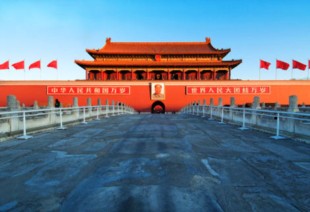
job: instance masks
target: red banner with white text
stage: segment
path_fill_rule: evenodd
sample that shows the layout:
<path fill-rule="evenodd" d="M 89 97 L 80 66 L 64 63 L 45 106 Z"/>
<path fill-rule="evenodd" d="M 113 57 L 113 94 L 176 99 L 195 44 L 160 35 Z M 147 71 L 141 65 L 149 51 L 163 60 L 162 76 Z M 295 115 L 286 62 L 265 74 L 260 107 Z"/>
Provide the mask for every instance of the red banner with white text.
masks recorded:
<path fill-rule="evenodd" d="M 130 95 L 130 86 L 47 86 L 47 94 L 50 95 Z"/>
<path fill-rule="evenodd" d="M 186 89 L 186 94 L 189 95 L 200 95 L 219 94 L 270 94 L 271 90 L 270 86 L 187 86 Z"/>

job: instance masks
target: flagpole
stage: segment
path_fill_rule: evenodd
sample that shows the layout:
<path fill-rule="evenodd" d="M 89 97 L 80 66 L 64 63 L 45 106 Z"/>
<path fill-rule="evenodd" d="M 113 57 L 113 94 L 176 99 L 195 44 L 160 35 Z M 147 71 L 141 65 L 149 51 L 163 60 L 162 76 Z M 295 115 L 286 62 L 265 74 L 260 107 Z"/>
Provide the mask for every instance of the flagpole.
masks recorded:
<path fill-rule="evenodd" d="M 291 80 L 293 80 L 293 68 L 291 68 Z"/>
<path fill-rule="evenodd" d="M 277 80 L 277 57 L 276 59 L 276 65 L 275 76 L 275 80 Z"/>
<path fill-rule="evenodd" d="M 25 80 L 25 63 L 24 65 L 24 82 Z M 25 62 L 25 59 L 24 60 Z"/>
<path fill-rule="evenodd" d="M 259 80 L 261 80 L 261 68 L 259 68 Z"/>
<path fill-rule="evenodd" d="M 310 64 L 310 60 L 308 60 L 308 67 L 307 80 L 309 80 L 309 74 Z"/>
<path fill-rule="evenodd" d="M 293 80 L 294 75 L 293 74 L 293 70 L 294 66 L 293 68 L 294 63 L 292 59 L 291 73 L 291 80 Z"/>
<path fill-rule="evenodd" d="M 57 69 L 57 78 L 56 78 L 58 82 L 58 76 L 59 72 L 58 71 L 58 67 L 57 67 L 56 71 Z M 57 58 L 56 61 L 57 61 L 59 60 Z M 57 66 L 58 64 L 58 62 L 57 62 Z"/>
<path fill-rule="evenodd" d="M 308 60 L 308 71 L 307 80 L 309 80 L 309 74 L 310 64 L 310 60 Z"/>
<path fill-rule="evenodd" d="M 277 69 L 276 67 L 275 76 L 275 80 L 277 80 Z"/>

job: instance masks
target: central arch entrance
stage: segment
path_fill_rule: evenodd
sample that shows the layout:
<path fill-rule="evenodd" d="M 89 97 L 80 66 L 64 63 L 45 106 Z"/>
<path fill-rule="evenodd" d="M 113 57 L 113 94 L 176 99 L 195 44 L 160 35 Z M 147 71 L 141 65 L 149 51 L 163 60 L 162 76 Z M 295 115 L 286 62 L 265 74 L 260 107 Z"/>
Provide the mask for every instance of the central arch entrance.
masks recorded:
<path fill-rule="evenodd" d="M 161 101 L 157 101 L 152 104 L 151 112 L 154 113 L 165 113 L 165 106 Z"/>

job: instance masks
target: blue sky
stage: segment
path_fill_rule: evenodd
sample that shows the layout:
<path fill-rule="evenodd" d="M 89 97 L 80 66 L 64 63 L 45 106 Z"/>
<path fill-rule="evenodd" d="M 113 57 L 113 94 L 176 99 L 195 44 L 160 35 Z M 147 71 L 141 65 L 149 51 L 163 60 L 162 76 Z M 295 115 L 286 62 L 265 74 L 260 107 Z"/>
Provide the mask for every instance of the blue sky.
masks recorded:
<path fill-rule="evenodd" d="M 274 80 L 276 72 L 275 61 L 279 59 L 291 63 L 292 59 L 308 64 L 310 57 L 310 0 L 304 0 L 184 0 L 26 0 L 0 0 L 0 64 L 8 60 L 12 63 L 24 60 L 27 68 L 34 61 L 41 60 L 42 70 L 35 69 L 23 71 L 17 71 L 12 67 L 8 70 L 0 72 L 0 80 L 66 80 L 85 79 L 85 71 L 74 63 L 74 59 L 93 59 L 86 53 L 85 48 L 94 49 L 104 47 L 106 37 L 111 37 L 113 41 L 123 42 L 164 41 L 195 41 L 199 42 L 204 41 L 206 37 L 210 37 L 214 48 L 231 48 L 231 52 L 223 59 L 242 59 L 243 63 L 232 71 L 232 78 L 236 79 L 251 80 L 259 80 L 259 60 L 263 59 L 272 63 L 268 71 L 261 70 L 261 80 Z M 288 79 L 292 78 L 303 79 L 307 78 L 308 71 L 290 70 L 284 71 L 277 69 L 277 79 Z M 58 70 L 47 68 L 46 65 L 53 59 L 58 59 Z"/>

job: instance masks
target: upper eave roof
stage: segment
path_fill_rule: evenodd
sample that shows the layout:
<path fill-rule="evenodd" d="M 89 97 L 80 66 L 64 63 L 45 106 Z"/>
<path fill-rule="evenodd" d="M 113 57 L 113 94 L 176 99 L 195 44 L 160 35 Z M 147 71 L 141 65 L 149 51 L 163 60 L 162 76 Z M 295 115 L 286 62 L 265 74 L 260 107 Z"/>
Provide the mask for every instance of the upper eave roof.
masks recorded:
<path fill-rule="evenodd" d="M 211 43 L 210 38 L 206 38 L 206 42 L 111 42 L 111 38 L 108 38 L 105 45 L 100 49 L 85 49 L 93 58 L 95 55 L 118 54 L 134 54 L 132 55 L 146 54 L 157 55 L 155 54 L 165 55 L 188 54 L 216 54 L 224 56 L 230 52 L 230 49 L 217 49 L 213 47 Z"/>

